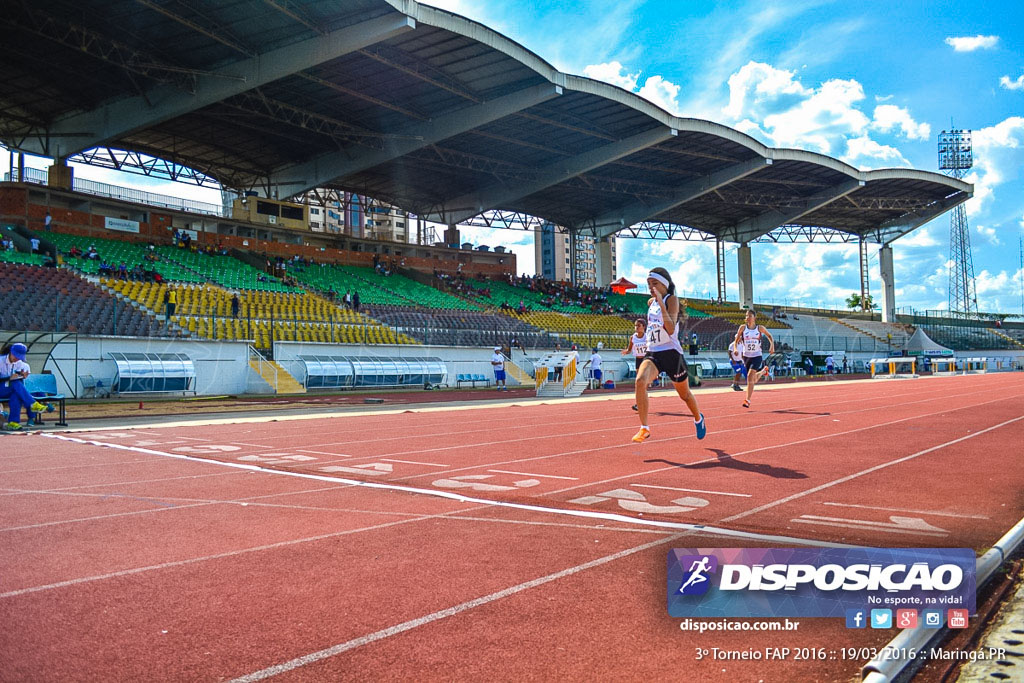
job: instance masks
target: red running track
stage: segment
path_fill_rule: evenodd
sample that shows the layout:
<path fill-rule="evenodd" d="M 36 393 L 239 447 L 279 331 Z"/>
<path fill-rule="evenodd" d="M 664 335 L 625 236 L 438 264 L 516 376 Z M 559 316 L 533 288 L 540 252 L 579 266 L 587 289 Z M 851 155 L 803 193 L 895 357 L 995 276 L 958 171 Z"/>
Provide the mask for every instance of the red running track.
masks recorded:
<path fill-rule="evenodd" d="M 680 400 L 664 394 L 653 399 L 652 440 L 638 446 L 628 441 L 638 423 L 627 399 L 404 411 L 325 418 L 111 430 L 3 438 L 0 464 L 0 680 L 141 680 L 594 679 L 678 679 L 681 672 L 707 680 L 850 680 L 863 661 L 696 662 L 696 647 L 880 646 L 893 631 L 848 631 L 838 620 L 806 620 L 795 633 L 686 633 L 665 613 L 665 554 L 671 547 L 848 544 L 984 548 L 1024 515 L 1024 469 L 1015 451 L 1024 434 L 1024 376 L 1002 374 L 907 381 L 829 383 L 758 392 L 749 411 L 734 392 L 699 395 L 710 433 L 699 443 Z M 258 472 L 228 465 L 259 465 Z"/>

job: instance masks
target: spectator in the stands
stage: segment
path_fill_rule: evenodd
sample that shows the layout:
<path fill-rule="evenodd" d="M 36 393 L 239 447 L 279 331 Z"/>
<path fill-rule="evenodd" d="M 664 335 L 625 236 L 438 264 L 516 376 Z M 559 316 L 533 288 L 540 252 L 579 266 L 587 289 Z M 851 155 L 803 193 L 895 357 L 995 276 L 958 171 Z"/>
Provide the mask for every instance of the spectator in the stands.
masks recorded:
<path fill-rule="evenodd" d="M 44 222 L 45 231 L 50 232 L 52 229 L 52 216 L 48 210 L 45 215 Z"/>
<path fill-rule="evenodd" d="M 350 291 L 347 289 L 342 301 L 345 307 L 350 308 L 352 305 L 352 299 Z"/>
<path fill-rule="evenodd" d="M 352 306 L 355 311 L 358 312 L 360 308 L 360 299 L 358 291 L 353 294 L 352 301 Z"/>
<path fill-rule="evenodd" d="M 74 258 L 78 258 L 82 257 L 82 251 L 76 246 L 72 246 L 68 253 L 70 257 Z"/>
<path fill-rule="evenodd" d="M 128 280 L 128 271 L 127 266 L 124 261 L 120 261 L 118 268 L 118 278 L 121 280 Z"/>
<path fill-rule="evenodd" d="M 232 317 L 237 319 L 239 317 L 240 307 L 240 300 L 237 292 L 234 292 L 231 301 L 231 311 Z"/>
<path fill-rule="evenodd" d="M 34 236 L 30 241 L 31 249 L 31 253 L 35 254 L 39 252 L 40 244 L 40 240 Z"/>
<path fill-rule="evenodd" d="M 89 260 L 98 260 L 99 256 L 98 252 L 94 246 L 91 244 L 86 255 Z"/>
<path fill-rule="evenodd" d="M 177 303 L 177 291 L 172 287 L 168 287 L 164 294 L 165 312 L 165 323 L 169 323 L 170 317 L 174 315 Z"/>

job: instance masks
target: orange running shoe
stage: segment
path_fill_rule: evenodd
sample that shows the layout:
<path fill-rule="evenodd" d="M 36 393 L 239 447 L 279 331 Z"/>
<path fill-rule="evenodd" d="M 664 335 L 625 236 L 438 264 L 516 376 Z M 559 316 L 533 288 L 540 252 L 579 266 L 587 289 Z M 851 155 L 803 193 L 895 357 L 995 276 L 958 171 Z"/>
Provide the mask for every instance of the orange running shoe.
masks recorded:
<path fill-rule="evenodd" d="M 641 443 L 651 437 L 651 433 L 649 429 L 642 428 L 632 437 L 632 441 L 637 443 Z"/>

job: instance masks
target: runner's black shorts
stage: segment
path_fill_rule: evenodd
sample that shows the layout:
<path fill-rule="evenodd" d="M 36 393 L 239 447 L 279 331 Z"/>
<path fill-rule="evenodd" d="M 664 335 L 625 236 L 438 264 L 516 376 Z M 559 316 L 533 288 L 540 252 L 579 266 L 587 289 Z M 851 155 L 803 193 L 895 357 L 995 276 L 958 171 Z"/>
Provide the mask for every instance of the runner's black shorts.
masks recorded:
<path fill-rule="evenodd" d="M 639 369 L 642 363 L 646 356 L 637 356 L 635 359 L 635 364 L 636 370 L 640 370 Z"/>
<path fill-rule="evenodd" d="M 672 382 L 683 382 L 687 380 L 688 376 L 688 366 L 682 354 L 674 349 L 668 349 L 654 352 L 648 351 L 644 358 L 653 361 L 659 373 L 666 373 Z"/>
<path fill-rule="evenodd" d="M 761 371 L 764 367 L 763 357 L 761 355 L 757 356 L 749 357 L 744 356 L 743 361 L 748 373 L 752 370 L 757 371 Z"/>

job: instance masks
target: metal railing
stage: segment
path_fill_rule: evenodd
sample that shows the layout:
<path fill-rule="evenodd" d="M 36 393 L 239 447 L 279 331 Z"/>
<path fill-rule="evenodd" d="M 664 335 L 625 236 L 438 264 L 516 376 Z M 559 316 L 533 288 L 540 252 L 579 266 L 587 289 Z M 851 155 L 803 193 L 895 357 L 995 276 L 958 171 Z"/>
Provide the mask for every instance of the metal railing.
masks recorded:
<path fill-rule="evenodd" d="M 247 347 L 249 363 L 251 367 L 255 362 L 255 368 L 262 380 L 267 382 L 273 389 L 276 394 L 278 387 L 279 380 L 277 367 L 263 356 L 257 349 L 250 345 Z M 268 375 L 273 378 L 272 382 L 268 379 Z M 270 371 L 265 374 L 265 369 Z"/>

